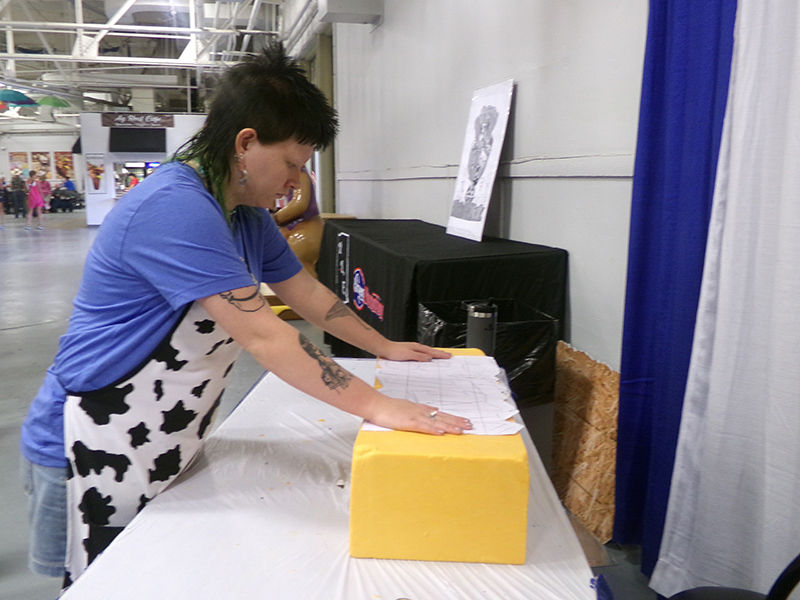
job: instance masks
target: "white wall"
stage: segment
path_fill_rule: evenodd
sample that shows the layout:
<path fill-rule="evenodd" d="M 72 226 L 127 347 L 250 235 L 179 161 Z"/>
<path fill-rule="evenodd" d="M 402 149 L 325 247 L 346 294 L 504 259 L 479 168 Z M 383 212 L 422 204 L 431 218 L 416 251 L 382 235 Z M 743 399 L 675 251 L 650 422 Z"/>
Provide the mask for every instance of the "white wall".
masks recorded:
<path fill-rule="evenodd" d="M 373 218 L 415 218 L 446 225 L 473 91 L 512 77 L 516 81 L 515 102 L 494 196 L 488 233 L 516 240 L 562 247 L 570 252 L 570 343 L 597 359 L 619 369 L 632 173 L 648 3 L 636 0 L 386 0 L 382 25 L 334 24 L 335 97 L 342 128 L 336 148 L 338 180 L 338 211 Z"/>
<path fill-rule="evenodd" d="M 99 226 L 116 203 L 116 194 L 113 181 L 114 163 L 135 162 L 162 162 L 170 156 L 202 126 L 206 115 L 174 113 L 174 127 L 166 127 L 166 153 L 147 153 L 112 153 L 108 152 L 109 142 L 109 127 L 102 126 L 102 113 L 81 113 L 81 128 L 82 154 L 84 161 L 88 155 L 103 155 L 102 160 L 104 171 L 108 177 L 100 194 L 92 189 L 86 168 L 76 172 L 76 178 L 82 179 L 85 192 L 87 224 L 91 226 Z"/>

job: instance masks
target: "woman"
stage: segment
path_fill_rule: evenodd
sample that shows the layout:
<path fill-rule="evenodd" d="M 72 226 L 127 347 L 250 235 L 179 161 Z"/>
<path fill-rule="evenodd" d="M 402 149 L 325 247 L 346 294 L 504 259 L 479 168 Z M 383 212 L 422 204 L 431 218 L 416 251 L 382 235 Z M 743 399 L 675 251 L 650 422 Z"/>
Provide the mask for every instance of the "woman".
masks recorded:
<path fill-rule="evenodd" d="M 367 325 L 302 268 L 268 213 L 278 199 L 299 186 L 300 170 L 316 149 L 333 142 L 337 118 L 320 91 L 305 78 L 302 71 L 277 44 L 260 56 L 232 67 L 223 77 L 203 128 L 167 163 L 122 197 L 105 219 L 88 256 L 70 324 L 22 429 L 22 446 L 31 502 L 32 523 L 36 529 L 31 550 L 32 569 L 49 575 L 63 573 L 64 536 L 57 525 L 66 523 L 68 534 L 65 585 L 69 585 L 149 500 L 167 487 L 197 452 L 208 430 L 231 368 L 242 349 L 291 385 L 327 403 L 387 427 L 434 434 L 459 433 L 472 426 L 464 419 L 434 411 L 433 407 L 385 397 L 337 365 L 294 328 L 272 314 L 258 288 L 263 280 L 304 319 L 371 353 L 391 359 L 424 361 L 449 356 L 424 345 L 389 341 Z"/>
<path fill-rule="evenodd" d="M 49 205 L 52 188 L 51 184 L 47 178 L 46 174 L 42 174 L 39 181 L 39 185 L 43 200 L 45 210 L 50 210 L 50 205 Z"/>
<path fill-rule="evenodd" d="M 27 223 L 26 230 L 31 230 L 32 218 L 35 211 L 37 218 L 39 231 L 43 229 L 44 200 L 40 186 L 41 182 L 36 179 L 36 171 L 30 171 L 29 178 L 26 183 L 28 191 L 28 200 Z"/>
<path fill-rule="evenodd" d="M 24 218 L 27 212 L 27 187 L 25 181 L 22 177 L 22 171 L 16 168 L 11 171 L 12 178 L 10 184 L 15 219 L 20 217 L 20 215 Z"/>
<path fill-rule="evenodd" d="M 8 185 L 4 176 L 0 176 L 0 230 L 5 229 L 4 223 L 6 211 L 6 204 L 8 200 L 9 193 L 8 189 Z"/>

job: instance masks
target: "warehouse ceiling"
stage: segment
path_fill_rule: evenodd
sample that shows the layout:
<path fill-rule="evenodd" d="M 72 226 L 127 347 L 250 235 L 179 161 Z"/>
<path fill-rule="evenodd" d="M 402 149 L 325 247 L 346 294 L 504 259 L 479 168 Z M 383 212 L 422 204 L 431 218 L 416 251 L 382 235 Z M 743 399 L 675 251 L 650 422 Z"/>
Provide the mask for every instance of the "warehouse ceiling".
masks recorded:
<path fill-rule="evenodd" d="M 180 112 L 202 111 L 207 91 L 222 68 L 260 51 L 269 40 L 278 35 L 281 1 L 240 0 L 0 0 L 0 84 L 19 90 L 35 98 L 44 95 L 61 97 L 80 110 L 134 110 L 138 97 L 154 104 L 156 111 Z"/>

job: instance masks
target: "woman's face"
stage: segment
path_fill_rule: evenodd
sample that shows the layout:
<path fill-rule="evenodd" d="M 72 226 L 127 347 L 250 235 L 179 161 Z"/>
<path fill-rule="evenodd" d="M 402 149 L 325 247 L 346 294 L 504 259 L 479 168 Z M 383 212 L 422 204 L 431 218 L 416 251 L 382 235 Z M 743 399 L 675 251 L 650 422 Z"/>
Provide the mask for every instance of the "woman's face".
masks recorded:
<path fill-rule="evenodd" d="M 244 205 L 269 209 L 273 209 L 278 198 L 285 196 L 289 191 L 300 187 L 300 175 L 302 167 L 311 157 L 315 149 L 314 145 L 300 144 L 292 139 L 272 144 L 261 144 L 255 138 L 244 143 L 230 175 L 237 189 L 235 196 L 237 205 Z M 242 170 L 247 170 L 247 182 L 240 186 L 239 182 Z"/>

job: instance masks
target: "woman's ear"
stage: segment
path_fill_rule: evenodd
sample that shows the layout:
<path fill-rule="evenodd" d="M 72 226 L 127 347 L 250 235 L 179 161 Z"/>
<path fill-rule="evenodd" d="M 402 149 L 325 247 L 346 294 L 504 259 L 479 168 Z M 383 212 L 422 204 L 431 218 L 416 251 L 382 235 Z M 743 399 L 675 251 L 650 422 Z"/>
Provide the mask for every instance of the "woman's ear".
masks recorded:
<path fill-rule="evenodd" d="M 245 128 L 238 133 L 235 140 L 235 152 L 237 156 L 246 151 L 249 145 L 258 141 L 257 132 L 252 128 Z"/>

